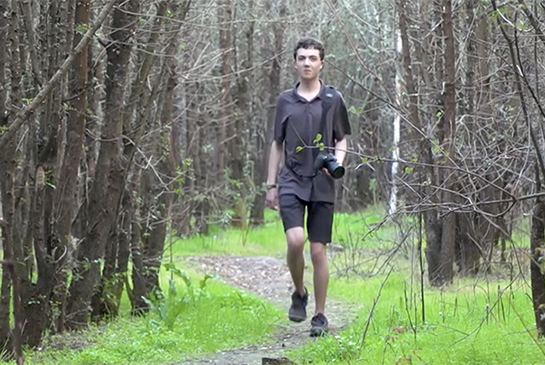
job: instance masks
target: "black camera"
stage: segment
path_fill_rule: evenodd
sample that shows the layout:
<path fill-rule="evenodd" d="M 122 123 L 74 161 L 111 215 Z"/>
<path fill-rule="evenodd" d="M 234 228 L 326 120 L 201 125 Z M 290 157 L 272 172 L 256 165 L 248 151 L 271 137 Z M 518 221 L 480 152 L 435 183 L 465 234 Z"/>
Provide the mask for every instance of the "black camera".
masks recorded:
<path fill-rule="evenodd" d="M 326 154 L 320 153 L 317 157 L 314 163 L 314 167 L 318 170 L 320 170 L 325 167 L 329 173 L 333 178 L 338 179 L 344 176 L 345 170 L 343 166 L 338 163 L 334 155 L 330 153 Z"/>

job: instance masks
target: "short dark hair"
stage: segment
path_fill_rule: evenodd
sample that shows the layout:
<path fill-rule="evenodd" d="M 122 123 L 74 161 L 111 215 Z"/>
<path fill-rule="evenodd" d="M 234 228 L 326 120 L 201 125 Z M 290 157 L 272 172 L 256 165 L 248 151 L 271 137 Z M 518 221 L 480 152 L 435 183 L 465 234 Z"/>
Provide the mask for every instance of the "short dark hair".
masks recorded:
<path fill-rule="evenodd" d="M 297 51 L 302 48 L 303 49 L 315 49 L 319 51 L 320 59 L 323 60 L 324 58 L 325 53 L 324 48 L 321 42 L 316 39 L 312 38 L 303 38 L 298 41 L 294 49 L 294 59 L 298 58 L 297 57 Z"/>

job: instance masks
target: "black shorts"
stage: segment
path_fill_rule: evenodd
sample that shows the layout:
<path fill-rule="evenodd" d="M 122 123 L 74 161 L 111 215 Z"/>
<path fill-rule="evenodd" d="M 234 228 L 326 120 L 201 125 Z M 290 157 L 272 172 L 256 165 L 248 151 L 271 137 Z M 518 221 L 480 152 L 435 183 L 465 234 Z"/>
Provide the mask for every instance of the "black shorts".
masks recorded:
<path fill-rule="evenodd" d="M 322 202 L 307 202 L 300 199 L 295 195 L 291 194 L 281 195 L 279 199 L 280 211 L 285 231 L 291 228 L 298 227 L 304 227 L 305 208 L 307 208 L 307 229 L 308 237 L 310 242 L 318 242 L 326 244 L 331 242 L 334 207 L 334 203 Z"/>

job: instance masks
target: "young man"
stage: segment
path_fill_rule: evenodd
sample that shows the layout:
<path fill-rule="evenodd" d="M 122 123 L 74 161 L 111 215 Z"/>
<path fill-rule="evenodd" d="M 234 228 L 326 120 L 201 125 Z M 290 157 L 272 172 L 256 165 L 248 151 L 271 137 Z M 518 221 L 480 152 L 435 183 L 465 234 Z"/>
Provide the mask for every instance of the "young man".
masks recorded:
<path fill-rule="evenodd" d="M 313 279 L 315 295 L 315 312 L 312 318 L 310 336 L 319 336 L 328 331 L 328 321 L 324 313 L 329 277 L 326 246 L 331 240 L 331 235 L 334 209 L 335 185 L 334 180 L 324 167 L 318 172 L 313 164 L 321 148 L 316 147 L 321 143 L 325 153 L 334 153 L 338 163 L 342 164 L 345 157 L 347 144 L 346 135 L 351 133 L 346 107 L 342 96 L 332 88 L 325 85 L 318 76 L 323 66 L 324 48 L 320 42 L 311 38 L 299 40 L 294 50 L 294 65 L 299 77 L 299 81 L 294 88 L 281 93 L 277 101 L 274 134 L 269 159 L 266 202 L 271 209 L 280 209 L 287 242 L 287 262 L 295 288 L 289 313 L 290 320 L 300 322 L 306 319 L 306 307 L 308 300 L 308 293 L 303 281 L 304 267 L 304 258 L 303 251 L 305 240 L 304 222 L 305 210 L 307 214 L 306 224 L 314 272 Z M 329 103 L 325 120 L 322 121 L 323 103 Z M 284 164 L 278 174 L 282 153 L 284 153 Z"/>

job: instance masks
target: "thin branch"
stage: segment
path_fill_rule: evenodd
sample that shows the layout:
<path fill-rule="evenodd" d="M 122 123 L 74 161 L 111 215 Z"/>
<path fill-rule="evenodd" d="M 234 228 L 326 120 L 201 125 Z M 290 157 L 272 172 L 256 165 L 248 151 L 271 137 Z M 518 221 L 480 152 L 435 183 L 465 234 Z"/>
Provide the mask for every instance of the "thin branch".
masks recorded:
<path fill-rule="evenodd" d="M 496 20 L 499 28 L 508 45 L 512 62 L 512 66 L 515 78 L 515 83 L 519 97 L 523 114 L 526 122 L 528 124 L 531 140 L 536 153 L 540 169 L 543 175 L 545 175 L 545 165 L 538 142 L 536 137 L 535 132 L 529 117 L 526 103 L 522 89 L 520 78 L 520 65 L 517 64 L 517 58 L 515 54 L 515 50 L 513 48 L 513 41 L 504 29 L 504 25 L 498 16 Z M 495 11 L 501 14 L 498 10 L 495 0 L 491 1 L 494 11 Z M 504 22 L 508 22 L 503 16 Z"/>
<path fill-rule="evenodd" d="M 518 0 L 518 1 L 521 6 L 521 8 L 529 20 L 542 43 L 545 45 L 545 36 L 540 27 L 539 24 L 526 4 L 524 0 Z"/>
<path fill-rule="evenodd" d="M 366 336 L 376 307 L 380 298 L 382 291 L 390 276 L 393 270 L 393 266 L 391 266 L 384 280 L 382 281 L 378 291 L 377 294 L 373 300 L 373 303 L 369 312 L 368 317 L 366 321 L 364 330 L 362 334 L 360 345 L 360 350 L 365 344 Z"/>

